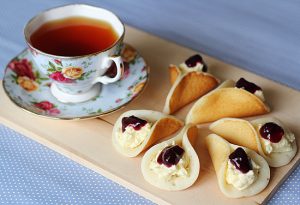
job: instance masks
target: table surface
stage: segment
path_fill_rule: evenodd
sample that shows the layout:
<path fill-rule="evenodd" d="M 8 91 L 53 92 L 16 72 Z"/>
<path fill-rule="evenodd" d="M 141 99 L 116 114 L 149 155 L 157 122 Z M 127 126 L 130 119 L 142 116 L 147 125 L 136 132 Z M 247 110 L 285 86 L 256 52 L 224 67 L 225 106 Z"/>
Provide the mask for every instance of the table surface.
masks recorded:
<path fill-rule="evenodd" d="M 112 10 L 126 23 L 164 38 L 194 49 L 266 77 L 300 90 L 300 49 L 300 22 L 299 3 L 289 0 L 282 2 L 278 0 L 261 1 L 255 0 L 246 2 L 235 0 L 230 1 L 212 0 L 205 0 L 177 2 L 171 1 L 125 1 L 117 0 L 113 1 L 103 0 L 101 2 L 88 0 L 80 2 L 96 5 Z M 4 126 L 0 124 L 0 204 L 152 204 L 151 202 L 92 171 L 72 161 Z M 0 78 L 3 78 L 3 70 L 7 62 L 25 47 L 22 31 L 24 24 L 34 15 L 44 9 L 75 2 L 70 0 L 36 1 L 32 0 L 22 1 L 11 1 L 4 2 L 0 9 Z M 269 204 L 300 204 L 300 168 L 298 167 L 269 202 Z"/>

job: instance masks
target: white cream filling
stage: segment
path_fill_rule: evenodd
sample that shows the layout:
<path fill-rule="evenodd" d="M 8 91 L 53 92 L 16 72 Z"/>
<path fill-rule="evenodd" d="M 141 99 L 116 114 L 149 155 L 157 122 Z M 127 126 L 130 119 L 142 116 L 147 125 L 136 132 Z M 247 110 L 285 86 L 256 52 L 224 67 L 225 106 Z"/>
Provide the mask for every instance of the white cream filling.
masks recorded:
<path fill-rule="evenodd" d="M 204 65 L 198 62 L 194 67 L 188 67 L 185 63 L 181 63 L 179 66 L 180 71 L 183 73 L 185 73 L 193 71 L 198 71 L 202 72 L 204 67 Z"/>
<path fill-rule="evenodd" d="M 241 190 L 243 190 L 250 186 L 250 185 L 254 183 L 257 178 L 259 172 L 259 168 L 260 168 L 252 159 L 251 162 L 253 170 L 249 170 L 247 173 L 243 173 L 237 169 L 236 168 L 230 161 L 229 159 L 227 163 L 226 179 L 227 183 L 233 185 L 236 189 Z"/>
<path fill-rule="evenodd" d="M 255 95 L 263 101 L 265 101 L 264 95 L 262 90 L 256 90 L 254 94 Z"/>
<path fill-rule="evenodd" d="M 126 127 L 124 132 L 123 133 L 121 128 L 120 128 L 117 134 L 117 138 L 119 145 L 121 145 L 123 147 L 133 149 L 137 147 L 144 142 L 144 141 L 149 134 L 151 129 L 151 123 L 147 123 L 139 130 L 135 130 L 132 126 L 128 126 Z"/>
<path fill-rule="evenodd" d="M 264 125 L 260 124 L 258 127 L 257 132 L 259 133 L 260 139 L 263 149 L 263 151 L 267 154 L 269 154 L 273 152 L 285 152 L 292 151 L 292 143 L 294 142 L 295 138 L 294 134 L 290 132 L 286 132 L 286 130 L 284 130 L 284 135 L 283 135 L 281 140 L 277 143 L 273 143 L 270 141 L 262 137 L 259 132 L 260 128 Z"/>
<path fill-rule="evenodd" d="M 150 162 L 149 167 L 159 178 L 162 178 L 167 181 L 171 181 L 179 177 L 189 177 L 189 166 L 190 160 L 186 153 L 185 151 L 180 161 L 175 165 L 170 166 L 172 167 L 168 167 L 163 164 L 161 164 L 157 163 L 157 159 L 160 154 L 162 150 L 160 150 L 156 155 Z M 175 143 L 172 144 L 175 145 Z"/>

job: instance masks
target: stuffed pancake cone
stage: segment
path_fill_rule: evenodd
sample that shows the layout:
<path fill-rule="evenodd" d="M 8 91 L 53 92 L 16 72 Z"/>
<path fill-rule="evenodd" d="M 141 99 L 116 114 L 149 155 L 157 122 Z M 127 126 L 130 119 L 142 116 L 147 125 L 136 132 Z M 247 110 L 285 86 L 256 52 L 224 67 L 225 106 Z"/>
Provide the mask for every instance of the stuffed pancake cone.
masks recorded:
<path fill-rule="evenodd" d="M 172 116 L 161 113 L 156 111 L 146 110 L 132 110 L 124 113 L 119 117 L 115 124 L 113 129 L 112 138 L 113 144 L 116 150 L 122 154 L 128 157 L 134 157 L 153 144 L 157 141 L 170 135 L 177 131 L 183 126 L 183 122 Z"/>
<path fill-rule="evenodd" d="M 250 149 L 231 144 L 219 136 L 214 134 L 209 134 L 206 139 L 206 144 L 216 172 L 218 183 L 220 189 L 223 194 L 230 198 L 238 198 L 256 195 L 259 193 L 268 185 L 270 177 L 270 170 L 268 165 L 264 158 L 259 155 L 254 151 Z M 236 168 L 232 165 L 231 166 L 230 158 L 234 152 L 240 151 L 242 149 L 245 154 L 246 154 L 247 158 L 252 164 L 255 163 L 255 168 L 250 169 L 244 174 L 238 170 L 234 170 L 233 174 L 229 171 Z M 251 182 L 244 179 L 248 179 L 250 176 Z M 252 179 L 250 174 L 253 174 Z M 234 176 L 229 176 L 232 174 Z"/>
<path fill-rule="evenodd" d="M 259 115 L 264 114 L 269 112 L 268 106 L 264 104 L 263 100 L 259 97 L 241 88 L 234 87 L 234 81 L 228 80 L 223 83 L 217 88 L 211 92 L 207 94 L 202 97 L 196 102 L 188 113 L 186 119 L 186 123 L 200 124 L 214 121 L 220 119 L 224 117 L 243 117 Z"/>
<path fill-rule="evenodd" d="M 288 164 L 292 160 L 295 155 L 297 151 L 297 146 L 295 138 L 293 133 L 278 120 L 274 118 L 263 118 L 251 121 L 250 122 L 246 120 L 233 118 L 223 118 L 211 124 L 209 128 L 215 133 L 221 136 L 225 139 L 232 143 L 240 145 L 251 149 L 255 151 L 265 158 L 268 163 L 271 167 L 279 167 Z M 260 133 L 260 128 L 267 123 L 274 123 L 282 128 L 283 135 L 281 140 L 276 143 L 273 143 L 263 138 Z M 276 126 L 279 130 L 278 126 Z"/>
<path fill-rule="evenodd" d="M 200 169 L 200 163 L 197 154 L 192 146 L 198 136 L 198 130 L 196 126 L 190 125 L 186 125 L 182 130 L 177 136 L 166 141 L 164 141 L 152 147 L 147 151 L 143 157 L 141 165 L 141 169 L 145 180 L 149 183 L 158 188 L 165 190 L 173 191 L 186 189 L 191 186 L 195 182 L 198 177 Z"/>
<path fill-rule="evenodd" d="M 204 95 L 215 88 L 219 83 L 218 79 L 217 79 L 212 75 L 206 72 L 201 71 L 204 65 L 200 62 L 195 66 L 190 68 L 184 63 L 178 67 L 171 64 L 169 67 L 169 71 L 170 81 L 172 86 L 167 96 L 163 112 L 167 114 L 171 114 L 177 111 L 186 105 Z"/>

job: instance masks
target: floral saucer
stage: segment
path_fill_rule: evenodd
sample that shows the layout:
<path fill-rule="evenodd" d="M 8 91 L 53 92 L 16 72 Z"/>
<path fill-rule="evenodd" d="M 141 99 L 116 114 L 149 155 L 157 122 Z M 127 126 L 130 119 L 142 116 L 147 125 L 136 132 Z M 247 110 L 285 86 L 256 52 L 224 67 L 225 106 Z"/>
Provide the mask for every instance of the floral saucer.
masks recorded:
<path fill-rule="evenodd" d="M 73 120 L 78 119 L 95 118 L 110 113 L 119 109 L 126 105 L 139 95 L 145 87 L 148 80 L 149 72 L 149 68 L 142 57 L 137 52 L 134 48 L 127 44 L 124 44 L 122 48 L 121 53 L 124 63 L 124 73 L 122 79 L 114 83 L 102 86 L 100 95 L 88 101 L 74 104 L 67 104 L 59 102 L 51 93 L 50 90 L 51 80 L 45 75 L 39 72 L 31 56 L 29 49 L 26 49 L 16 57 L 10 61 L 5 70 L 3 81 L 3 86 L 6 93 L 11 100 L 18 106 L 29 112 L 42 116 L 55 119 Z M 110 67 L 106 74 L 110 77 L 114 75 L 114 66 Z"/>

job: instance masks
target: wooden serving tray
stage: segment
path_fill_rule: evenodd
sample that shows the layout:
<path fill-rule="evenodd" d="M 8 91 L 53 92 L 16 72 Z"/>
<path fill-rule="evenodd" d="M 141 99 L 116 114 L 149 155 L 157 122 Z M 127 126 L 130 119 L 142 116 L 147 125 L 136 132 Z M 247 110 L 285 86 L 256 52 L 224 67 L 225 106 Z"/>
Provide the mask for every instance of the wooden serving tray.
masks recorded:
<path fill-rule="evenodd" d="M 197 52 L 127 26 L 125 40 L 136 48 L 146 60 L 151 68 L 149 85 L 140 97 L 123 109 L 107 116 L 97 119 L 82 121 L 59 121 L 42 118 L 23 111 L 12 103 L 5 94 L 1 86 L 0 93 L 0 122 L 22 134 L 52 149 L 93 170 L 143 196 L 159 204 L 228 204 L 232 205 L 237 204 L 261 204 L 267 201 L 297 165 L 300 157 L 299 152 L 289 164 L 283 167 L 271 169 L 271 181 L 265 190 L 256 196 L 238 199 L 228 199 L 219 190 L 215 173 L 209 156 L 203 142 L 203 137 L 209 133 L 205 125 L 199 128 L 200 135 L 196 147 L 201 165 L 201 170 L 198 179 L 194 185 L 186 190 L 173 192 L 160 190 L 147 183 L 143 178 L 140 168 L 141 156 L 134 158 L 125 158 L 115 151 L 112 145 L 111 136 L 113 125 L 120 114 L 131 109 L 149 109 L 162 111 L 165 99 L 170 87 L 167 68 L 170 63 L 178 64 Z M 242 77 L 257 83 L 263 88 L 267 102 L 272 110 L 270 115 L 279 118 L 294 132 L 299 146 L 300 136 L 300 111 L 299 107 L 300 93 L 297 91 L 243 70 L 204 55 L 211 73 L 221 79 L 231 79 L 236 80 Z M 175 115 L 183 120 L 191 105 L 189 105 Z"/>

